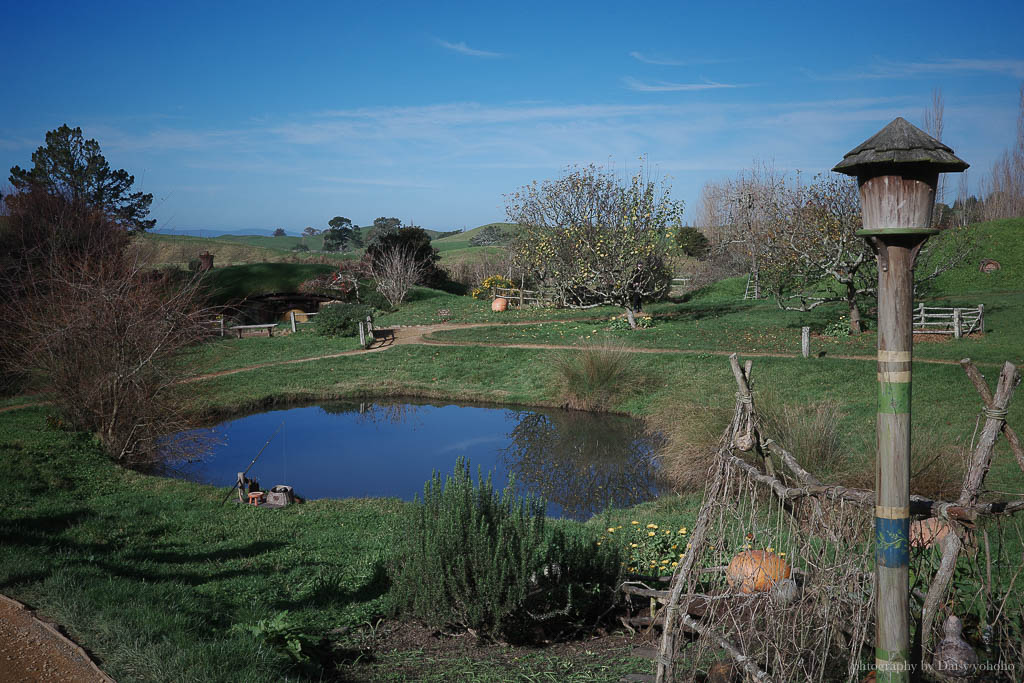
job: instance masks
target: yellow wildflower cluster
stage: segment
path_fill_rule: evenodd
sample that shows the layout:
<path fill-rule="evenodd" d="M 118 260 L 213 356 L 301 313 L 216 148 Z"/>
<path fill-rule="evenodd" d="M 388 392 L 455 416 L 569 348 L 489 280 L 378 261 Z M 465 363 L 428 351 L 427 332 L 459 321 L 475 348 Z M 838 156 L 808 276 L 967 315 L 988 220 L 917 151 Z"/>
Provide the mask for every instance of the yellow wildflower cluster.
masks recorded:
<path fill-rule="evenodd" d="M 691 544 L 684 542 L 689 530 L 684 525 L 675 530 L 652 523 L 643 523 L 638 520 L 632 520 L 625 532 L 622 525 L 607 528 L 598 544 L 614 542 L 621 543 L 626 553 L 625 567 L 627 572 L 656 576 L 671 575 Z"/>

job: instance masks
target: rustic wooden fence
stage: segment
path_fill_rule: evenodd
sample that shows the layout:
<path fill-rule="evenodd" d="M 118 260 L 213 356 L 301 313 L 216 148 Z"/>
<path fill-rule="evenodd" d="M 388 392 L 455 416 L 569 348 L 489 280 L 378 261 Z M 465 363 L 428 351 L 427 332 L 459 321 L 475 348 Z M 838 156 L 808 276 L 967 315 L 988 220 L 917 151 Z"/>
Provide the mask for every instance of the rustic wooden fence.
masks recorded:
<path fill-rule="evenodd" d="M 318 312 L 301 312 L 297 314 L 294 310 L 289 311 L 289 319 L 291 330 L 293 333 L 297 331 L 297 325 L 302 324 L 310 324 L 313 322 L 311 318 L 319 314 Z"/>
<path fill-rule="evenodd" d="M 974 308 L 950 307 L 926 307 L 922 302 L 914 309 L 913 318 L 913 333 L 918 334 L 951 334 L 957 338 L 976 332 L 984 332 L 984 305 L 980 304 Z"/>
<path fill-rule="evenodd" d="M 671 578 L 628 575 L 621 591 L 651 607 L 623 621 L 629 628 L 661 626 L 661 646 L 633 652 L 655 661 L 655 674 L 629 674 L 622 681 L 662 683 L 679 680 L 744 680 L 760 682 L 791 680 L 863 680 L 861 664 L 870 657 L 874 610 L 873 563 L 873 516 L 876 492 L 825 483 L 803 468 L 795 456 L 762 432 L 751 384 L 752 361 L 742 364 L 734 353 L 729 360 L 738 388 L 733 420 L 725 431 L 713 464 L 700 513 L 688 539 L 687 550 Z M 909 507 L 914 568 L 923 579 L 912 595 L 912 611 L 920 618 L 921 652 L 916 663 L 933 680 L 950 680 L 932 657 L 940 641 L 942 620 L 957 604 L 962 611 L 975 590 L 984 592 L 991 648 L 1010 668 L 992 672 L 984 680 L 1009 681 L 1024 654 L 1014 616 L 1007 607 L 1020 570 L 1007 582 L 992 580 L 993 553 L 1009 552 L 1016 566 L 1020 539 L 1014 524 L 1006 528 L 1006 546 L 997 525 L 1024 511 L 1024 500 L 981 500 L 998 436 L 1005 436 L 1013 456 L 1024 471 L 1024 445 L 1006 420 L 1009 404 L 1021 377 L 1012 363 L 1003 364 L 994 393 L 969 358 L 959 362 L 978 393 L 981 415 L 958 499 L 947 501 L 911 495 Z M 770 542 L 773 537 L 787 545 L 796 592 L 745 593 L 721 579 L 737 548 Z M 973 585 L 957 586 L 952 578 L 959 559 L 976 555 L 980 569 Z M 719 649 L 731 663 L 703 674 L 695 664 L 710 662 Z"/>
<path fill-rule="evenodd" d="M 530 290 L 518 288 L 502 288 L 496 287 L 492 289 L 492 300 L 496 298 L 504 298 L 509 301 L 510 305 L 516 305 L 521 308 L 525 305 L 537 305 L 539 306 L 550 305 L 554 303 L 554 298 L 550 293 L 537 290 Z"/>

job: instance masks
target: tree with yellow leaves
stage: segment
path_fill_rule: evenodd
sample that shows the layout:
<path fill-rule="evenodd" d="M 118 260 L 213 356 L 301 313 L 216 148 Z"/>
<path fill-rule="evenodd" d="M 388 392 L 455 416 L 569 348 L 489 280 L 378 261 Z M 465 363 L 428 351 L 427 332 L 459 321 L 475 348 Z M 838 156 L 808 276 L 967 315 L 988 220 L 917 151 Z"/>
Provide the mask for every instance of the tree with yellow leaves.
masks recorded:
<path fill-rule="evenodd" d="M 671 272 L 666 263 L 671 238 L 681 223 L 683 202 L 672 199 L 669 184 L 652 178 L 643 170 L 624 180 L 612 170 L 593 165 L 568 167 L 560 178 L 531 183 L 506 197 L 506 211 L 510 220 L 523 226 L 513 247 L 515 260 L 543 286 L 551 288 L 562 305 L 578 309 L 613 304 L 625 309 L 631 328 L 636 329 L 635 315 L 644 302 L 666 296 L 671 283 Z"/>

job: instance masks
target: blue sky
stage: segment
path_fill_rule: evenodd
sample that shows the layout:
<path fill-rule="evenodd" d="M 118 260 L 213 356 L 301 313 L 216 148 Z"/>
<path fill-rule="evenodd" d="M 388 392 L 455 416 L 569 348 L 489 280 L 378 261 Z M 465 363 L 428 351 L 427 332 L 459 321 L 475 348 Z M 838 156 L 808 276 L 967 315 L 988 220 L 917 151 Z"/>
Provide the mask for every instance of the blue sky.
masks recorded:
<path fill-rule="evenodd" d="M 645 154 L 652 171 L 669 178 L 691 215 L 701 186 L 760 161 L 812 173 L 831 168 L 843 154 L 899 115 L 919 125 L 933 88 L 941 88 L 945 101 L 945 142 L 971 164 L 972 186 L 1014 138 L 1019 86 L 1024 80 L 1024 2 L 845 3 L 568 3 L 138 2 L 130 2 L 6 3 L 0 21 L 4 97 L 0 98 L 0 168 L 27 164 L 46 132 L 66 122 L 99 141 L 110 164 L 135 174 L 138 187 L 155 195 L 152 215 L 163 229 L 322 228 L 336 214 L 365 226 L 378 216 L 394 216 L 434 229 L 468 228 L 504 218 L 504 195 L 533 180 L 554 177 L 568 164 L 609 163 L 626 172 Z"/>

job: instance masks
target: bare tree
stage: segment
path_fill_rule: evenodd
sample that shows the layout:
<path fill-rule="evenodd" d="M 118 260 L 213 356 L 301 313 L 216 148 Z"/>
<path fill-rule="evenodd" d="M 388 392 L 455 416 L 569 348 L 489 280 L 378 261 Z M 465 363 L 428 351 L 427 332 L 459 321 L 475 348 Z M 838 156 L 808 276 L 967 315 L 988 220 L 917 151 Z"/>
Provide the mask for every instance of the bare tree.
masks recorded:
<path fill-rule="evenodd" d="M 944 130 L 944 103 L 941 88 L 933 88 L 930 105 L 924 109 L 922 116 L 923 130 L 941 143 Z M 936 205 L 945 203 L 945 174 L 940 174 L 935 197 Z M 933 224 L 937 223 L 942 219 L 938 212 L 933 212 Z"/>
<path fill-rule="evenodd" d="M 786 178 L 767 163 L 755 162 L 752 168 L 740 172 L 736 177 L 715 183 L 706 184 L 702 190 L 698 206 L 698 225 L 711 243 L 713 256 L 734 261 L 743 260 L 757 292 L 760 287 L 760 271 L 765 255 L 765 246 L 784 218 L 787 184 Z"/>
<path fill-rule="evenodd" d="M 161 458 L 161 436 L 190 426 L 182 395 L 189 390 L 180 382 L 189 372 L 179 353 L 205 335 L 198 279 L 180 281 L 168 273 L 148 268 L 143 254 L 122 243 L 123 229 L 102 213 L 55 195 L 24 193 L 7 198 L 10 213 L 3 240 L 11 249 L 0 273 L 0 288 L 17 296 L 5 296 L 0 304 L 3 319 L 7 322 L 0 365 L 29 375 L 39 388 L 49 391 L 59 415 L 73 427 L 94 432 L 114 460 L 140 466 Z"/>
<path fill-rule="evenodd" d="M 1024 84 L 1020 88 L 1016 138 L 1014 146 L 1003 153 L 993 165 L 990 176 L 983 185 L 984 205 L 984 219 L 989 220 L 1020 216 L 1024 216 Z"/>
<path fill-rule="evenodd" d="M 375 259 L 371 260 L 369 265 L 371 274 L 377 283 L 377 289 L 393 306 L 397 306 L 404 301 L 410 289 L 415 285 L 422 281 L 426 270 L 425 262 L 418 260 L 414 249 L 407 246 L 396 246 L 381 253 Z"/>

